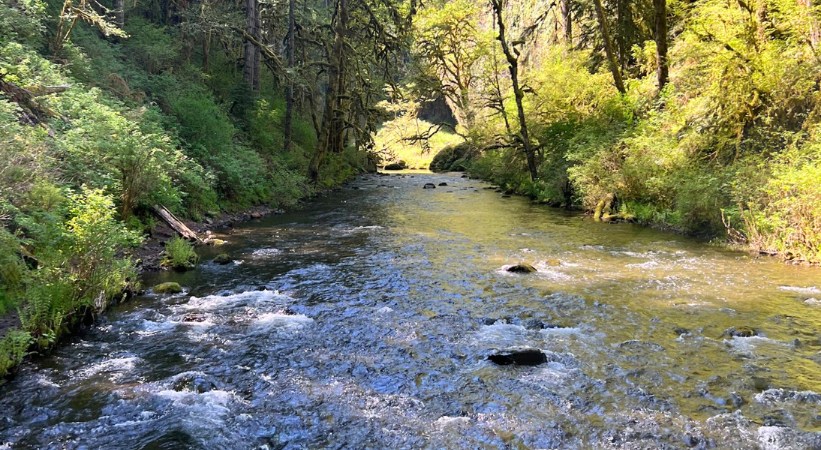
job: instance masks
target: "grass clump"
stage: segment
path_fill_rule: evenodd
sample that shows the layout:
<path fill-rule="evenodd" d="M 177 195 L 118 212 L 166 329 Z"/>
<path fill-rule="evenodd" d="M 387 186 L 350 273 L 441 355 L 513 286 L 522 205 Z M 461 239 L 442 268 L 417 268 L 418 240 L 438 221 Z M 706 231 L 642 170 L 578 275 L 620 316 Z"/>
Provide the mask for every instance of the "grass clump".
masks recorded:
<path fill-rule="evenodd" d="M 194 249 L 192 244 L 186 240 L 179 237 L 174 237 L 166 243 L 165 248 L 164 257 L 162 261 L 163 266 L 182 271 L 191 269 L 195 267 L 199 261 L 199 257 Z"/>

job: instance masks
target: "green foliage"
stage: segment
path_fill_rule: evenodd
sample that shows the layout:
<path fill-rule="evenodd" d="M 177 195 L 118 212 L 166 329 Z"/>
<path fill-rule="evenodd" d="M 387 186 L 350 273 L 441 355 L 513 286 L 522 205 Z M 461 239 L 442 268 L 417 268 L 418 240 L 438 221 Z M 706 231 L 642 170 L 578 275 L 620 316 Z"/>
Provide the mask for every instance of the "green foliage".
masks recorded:
<path fill-rule="evenodd" d="M 43 21 L 45 9 L 45 2 L 38 0 L 24 0 L 15 2 L 7 1 L 0 2 L 0 46 L 6 41 L 26 41 L 36 43 L 41 43 L 41 36 L 43 29 Z"/>
<path fill-rule="evenodd" d="M 6 377 L 14 367 L 15 367 L 21 362 L 32 342 L 31 336 L 28 333 L 20 331 L 11 331 L 0 340 L 0 379 Z"/>
<path fill-rule="evenodd" d="M 113 298 L 136 283 L 136 271 L 132 262 L 119 256 L 124 249 L 137 244 L 141 238 L 115 219 L 113 199 L 99 190 L 84 188 L 81 192 L 64 197 L 52 186 L 40 186 L 32 192 L 16 220 L 30 238 L 26 242 L 31 249 L 31 258 L 36 261 L 36 268 L 30 269 L 18 264 L 18 268 L 23 270 L 18 306 L 23 329 L 34 336 L 39 347 L 46 348 L 55 342 L 64 332 L 78 321 L 77 313 L 84 311 L 102 311 Z"/>
<path fill-rule="evenodd" d="M 176 236 L 165 243 L 164 257 L 162 262 L 164 266 L 172 268 L 176 270 L 187 270 L 195 267 L 199 260 L 199 257 L 194 249 L 192 244 L 186 240 Z"/>
<path fill-rule="evenodd" d="M 123 41 L 124 50 L 128 52 L 133 61 L 150 74 L 158 74 L 175 66 L 180 52 L 180 41 L 169 33 L 170 29 L 153 24 L 138 16 L 132 16 L 127 22 L 125 30 L 130 37 Z"/>

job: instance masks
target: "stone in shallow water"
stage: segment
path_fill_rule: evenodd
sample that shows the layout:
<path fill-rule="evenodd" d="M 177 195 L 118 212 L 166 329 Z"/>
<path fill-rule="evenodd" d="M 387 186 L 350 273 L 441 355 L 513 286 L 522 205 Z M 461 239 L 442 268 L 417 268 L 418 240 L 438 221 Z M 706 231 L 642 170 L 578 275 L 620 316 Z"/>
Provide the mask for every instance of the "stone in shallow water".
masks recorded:
<path fill-rule="evenodd" d="M 220 265 L 225 265 L 229 264 L 233 262 L 232 258 L 228 255 L 224 253 L 218 255 L 214 258 L 213 262 Z"/>
<path fill-rule="evenodd" d="M 758 336 L 758 332 L 754 329 L 750 327 L 746 326 L 742 326 L 740 327 L 732 327 L 725 330 L 724 335 L 730 337 L 749 337 Z"/>
<path fill-rule="evenodd" d="M 537 269 L 531 265 L 526 263 L 522 263 L 510 267 L 506 270 L 509 272 L 514 273 L 524 274 L 537 272 Z"/>
<path fill-rule="evenodd" d="M 519 349 L 506 351 L 488 356 L 488 360 L 498 365 L 517 365 L 536 366 L 547 362 L 547 356 L 539 349 L 526 348 L 524 349 Z"/>
<path fill-rule="evenodd" d="M 423 189 L 436 189 L 436 185 L 432 183 L 426 183 L 423 187 Z"/>
<path fill-rule="evenodd" d="M 174 282 L 168 282 L 155 285 L 152 291 L 157 294 L 174 294 L 182 292 L 182 287 L 178 283 Z"/>

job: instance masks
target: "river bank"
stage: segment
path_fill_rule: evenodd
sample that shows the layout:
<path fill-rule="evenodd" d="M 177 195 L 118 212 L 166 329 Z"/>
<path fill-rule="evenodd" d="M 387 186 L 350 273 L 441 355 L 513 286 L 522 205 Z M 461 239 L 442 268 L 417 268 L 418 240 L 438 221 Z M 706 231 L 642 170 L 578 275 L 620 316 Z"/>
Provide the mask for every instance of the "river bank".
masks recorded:
<path fill-rule="evenodd" d="M 274 215 L 284 214 L 286 210 L 263 205 L 258 205 L 236 212 L 224 212 L 217 216 L 199 221 L 185 219 L 181 221 L 205 241 L 200 246 L 212 246 L 229 240 L 230 229 L 253 220 L 257 220 Z M 178 235 L 167 223 L 159 220 L 151 233 L 145 236 L 139 246 L 126 252 L 126 256 L 134 260 L 141 282 L 147 274 L 169 270 L 161 265 L 164 254 L 164 245 L 170 239 Z M 0 373 L 6 372 L 6 377 L 0 376 L 0 385 L 4 384 L 5 378 L 13 376 L 17 367 L 24 360 L 18 360 L 10 354 L 20 354 L 20 347 L 1 345 L 8 334 L 21 329 L 22 325 L 18 311 L 14 310 L 0 316 L 0 369 Z M 81 324 L 77 324 L 55 342 L 45 348 L 30 352 L 26 350 L 26 357 L 47 355 L 64 341 L 95 324 L 89 320 L 83 320 Z M 306 197 L 297 202 L 296 208 L 300 208 L 314 200 L 341 188 L 337 186 Z M 139 285 L 136 291 L 125 292 L 118 301 L 108 304 L 107 308 L 128 300 L 152 286 Z M 96 312 L 93 316 L 104 314 L 105 310 Z"/>

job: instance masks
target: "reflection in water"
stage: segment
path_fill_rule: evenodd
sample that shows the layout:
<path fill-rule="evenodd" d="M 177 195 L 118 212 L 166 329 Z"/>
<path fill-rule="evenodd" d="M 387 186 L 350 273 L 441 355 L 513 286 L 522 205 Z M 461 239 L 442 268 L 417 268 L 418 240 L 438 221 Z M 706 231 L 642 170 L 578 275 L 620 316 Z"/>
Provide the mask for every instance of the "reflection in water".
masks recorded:
<path fill-rule="evenodd" d="M 316 448 L 349 446 L 355 448 L 708 448 L 821 448 L 821 306 L 821 270 L 756 259 L 645 228 L 591 223 L 585 217 L 501 197 L 477 182 L 451 176 L 417 175 L 363 178 L 350 188 L 310 204 L 308 209 L 251 223 L 227 235 L 228 246 L 202 250 L 203 261 L 226 251 L 235 261 L 230 265 L 204 264 L 195 272 L 157 275 L 150 283 L 174 279 L 190 290 L 183 295 L 149 296 L 113 310 L 99 327 L 49 356 L 23 367 L 21 375 L 0 391 L 0 440 L 16 448 Z M 536 367 L 496 366 L 486 359 L 495 352 L 521 347 L 542 349 L 548 362 Z M 539 269 L 532 275 L 511 274 L 503 269 L 523 261 Z M 423 191 L 422 184 L 442 181 L 449 186 Z"/>

